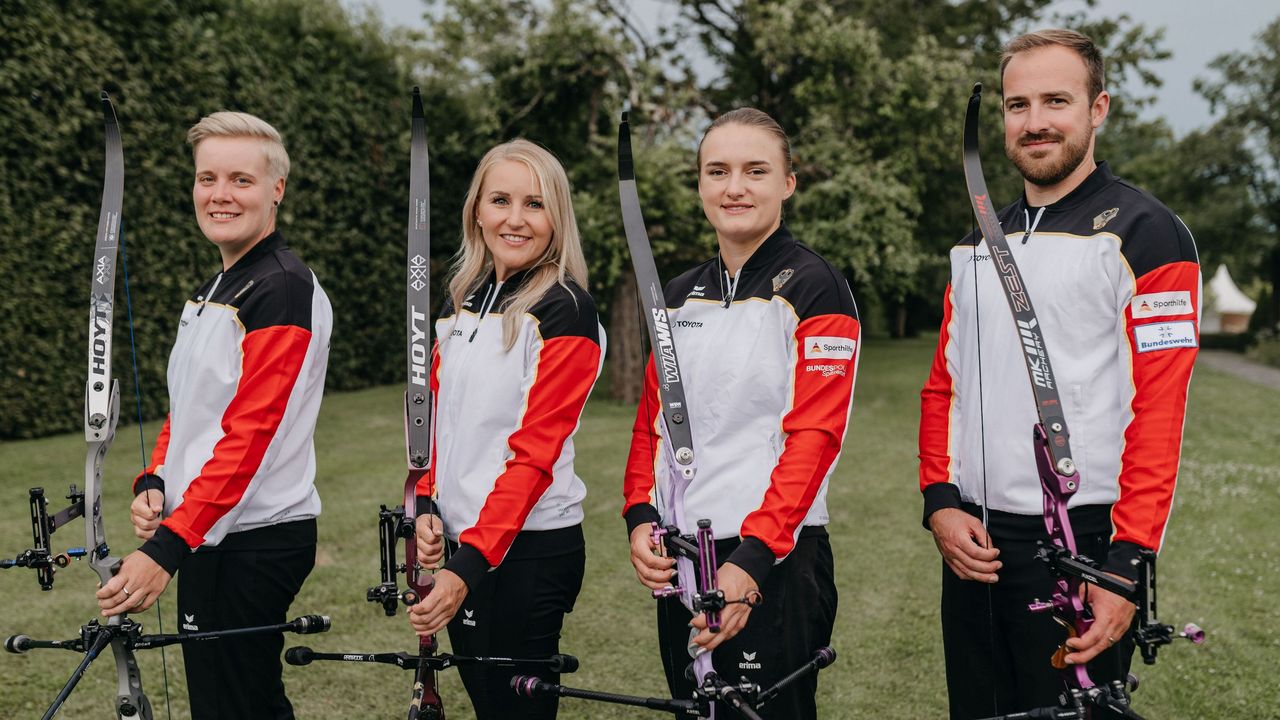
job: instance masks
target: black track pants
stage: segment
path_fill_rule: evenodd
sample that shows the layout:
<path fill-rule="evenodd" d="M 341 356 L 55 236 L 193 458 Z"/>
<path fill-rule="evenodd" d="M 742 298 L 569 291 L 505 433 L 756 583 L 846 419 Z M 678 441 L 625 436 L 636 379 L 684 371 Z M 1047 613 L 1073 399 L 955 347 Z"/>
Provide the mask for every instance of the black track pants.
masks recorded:
<path fill-rule="evenodd" d="M 959 579 L 944 562 L 942 569 L 942 624 L 951 720 L 971 720 L 1055 705 L 1064 686 L 1061 676 L 1049 663 L 1052 655 L 1066 637 L 1065 629 L 1054 621 L 1049 612 L 1031 613 L 1026 606 L 1036 599 L 1048 601 L 1056 587 L 1045 564 L 1036 558 L 1037 543 L 1033 540 L 1012 540 L 992 537 L 1003 565 L 995 585 Z M 1126 676 L 1133 651 L 1133 643 L 1128 636 L 1089 664 L 1089 674 L 1097 685 Z M 1078 553 L 1097 559 L 1107 558 L 1108 533 L 1081 533 L 1076 535 Z"/>
<path fill-rule="evenodd" d="M 585 557 L 580 525 L 562 530 L 520 533 L 503 563 L 484 577 L 475 589 L 471 590 L 448 627 L 448 634 L 454 654 L 468 656 L 495 656 L 534 659 L 546 658 L 559 652 L 559 640 L 565 614 L 571 612 L 583 582 Z M 481 665 L 460 665 L 458 671 L 472 703 L 478 720 L 553 720 L 558 712 L 558 697 L 521 698 L 509 686 L 514 675 L 536 675 L 550 683 L 559 683 L 559 674 L 544 670 L 491 668 Z M 554 538 L 561 554 L 529 558 L 549 551 L 547 538 Z M 563 553 L 564 545 L 574 549 Z"/>
<path fill-rule="evenodd" d="M 713 665 L 722 679 L 735 684 L 742 676 L 766 689 L 810 659 L 816 649 L 829 644 L 836 614 L 837 598 L 830 542 L 824 528 L 806 528 L 792 553 L 781 563 L 772 568 L 761 591 L 764 603 L 753 610 L 743 631 L 714 650 Z M 675 597 L 658 601 L 659 644 L 669 688 L 674 698 L 685 699 L 692 697 L 695 683 L 685 677 L 692 660 L 687 648 L 691 636 L 688 624 L 693 617 Z M 816 697 L 817 675 L 808 675 L 767 703 L 759 713 L 770 720 L 817 720 Z M 717 541 L 717 558 L 726 559 L 738 541 Z M 718 709 L 717 717 L 736 717 L 730 708 Z"/>
<path fill-rule="evenodd" d="M 179 632 L 207 631 L 286 623 L 289 607 L 315 564 L 315 520 L 278 525 L 229 535 L 217 550 L 197 552 L 184 561 L 178 574 L 178 608 Z M 183 655 L 193 720 L 216 720 L 230 717 L 269 720 L 286 720 L 294 718 L 293 707 L 286 696 L 282 680 L 281 654 L 285 640 L 283 634 L 273 633 L 184 644 Z M 311 542 L 303 547 L 264 549 L 251 546 L 285 544 L 300 539 Z"/>

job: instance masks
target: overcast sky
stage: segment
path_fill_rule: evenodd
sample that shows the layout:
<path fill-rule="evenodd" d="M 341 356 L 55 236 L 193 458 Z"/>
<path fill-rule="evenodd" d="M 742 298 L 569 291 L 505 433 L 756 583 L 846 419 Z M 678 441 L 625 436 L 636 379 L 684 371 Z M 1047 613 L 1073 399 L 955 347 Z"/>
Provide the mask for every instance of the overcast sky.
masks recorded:
<path fill-rule="evenodd" d="M 1148 111 L 1148 115 L 1164 117 L 1179 134 L 1211 123 L 1208 104 L 1193 91 L 1192 82 L 1198 76 L 1208 76 L 1207 64 L 1220 54 L 1253 47 L 1255 35 L 1280 13 L 1280 5 L 1274 0 L 1100 0 L 1091 13 L 1103 16 L 1115 16 L 1124 13 L 1149 27 L 1165 27 L 1165 46 L 1173 54 L 1169 60 L 1150 66 L 1164 81 L 1156 102 Z M 349 8 L 369 3 L 377 7 L 388 24 L 423 26 L 425 6 L 421 0 L 342 0 Z M 649 28 L 676 21 L 675 9 L 660 0 L 635 0 L 636 16 Z M 1077 10 L 1086 4 L 1081 0 L 1060 0 L 1056 7 L 1064 11 Z"/>

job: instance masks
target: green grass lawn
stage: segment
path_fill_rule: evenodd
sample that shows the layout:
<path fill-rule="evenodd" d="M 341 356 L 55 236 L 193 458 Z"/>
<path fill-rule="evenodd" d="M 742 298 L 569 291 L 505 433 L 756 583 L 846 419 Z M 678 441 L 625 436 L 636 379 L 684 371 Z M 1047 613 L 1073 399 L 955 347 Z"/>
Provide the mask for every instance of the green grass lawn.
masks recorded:
<path fill-rule="evenodd" d="M 1198 621 L 1210 634 L 1205 646 L 1176 645 L 1163 651 L 1157 668 L 1135 667 L 1143 680 L 1135 708 L 1151 719 L 1280 717 L 1280 682 L 1273 668 L 1280 655 L 1280 553 L 1275 522 L 1280 515 L 1280 459 L 1276 458 L 1280 394 L 1202 369 L 1193 383 L 1181 478 L 1160 571 L 1162 619 L 1175 623 Z M 821 675 L 819 699 L 822 718 L 945 718 L 945 690 L 937 614 L 940 567 L 930 536 L 920 528 L 915 456 L 918 396 L 933 345 L 926 340 L 867 343 L 844 453 L 829 496 L 841 607 L 834 642 L 840 660 Z M 328 651 L 399 651 L 417 647 L 403 614 L 392 619 L 364 600 L 365 589 L 378 580 L 376 512 L 379 504 L 398 501 L 403 481 L 404 453 L 399 389 L 380 389 L 326 397 L 317 437 L 320 491 L 324 502 L 318 564 L 294 606 L 294 614 L 325 613 L 334 619 L 330 634 L 287 639 Z M 586 502 L 587 578 L 576 611 L 567 618 L 563 649 L 582 658 L 582 670 L 564 681 L 575 686 L 655 696 L 665 693 L 655 646 L 652 602 L 633 577 L 619 513 L 621 480 L 632 410 L 602 401 L 591 403 L 577 437 L 579 472 L 591 490 Z M 327 663 L 285 670 L 285 680 L 300 717 L 403 717 L 412 677 L 392 667 Z M 41 484 L 59 498 L 69 483 L 82 484 L 83 440 L 78 434 L 0 445 L 0 557 L 29 546 L 26 488 Z M 41 638 L 70 638 L 93 613 L 94 574 L 80 563 L 60 573 L 53 592 L 41 593 L 30 570 L 13 569 L 0 573 L 0 636 L 19 632 Z M 45 709 L 80 658 L 73 653 L 42 651 L 21 656 L 1 655 L 0 717 L 36 717 Z M 122 427 L 107 463 L 107 531 L 118 555 L 137 547 L 128 524 L 129 483 L 139 464 L 135 426 Z M 105 656 L 92 667 L 61 713 L 66 718 L 110 718 L 115 686 L 114 662 Z M 663 717 L 648 711 L 564 699 L 563 718 L 626 718 Z M 144 680 L 158 717 L 165 717 L 160 651 L 138 651 Z M 167 650 L 172 717 L 188 718 L 180 649 Z M 451 720 L 473 717 L 455 673 L 446 672 L 440 681 Z M 78 520 L 54 537 L 62 547 L 83 544 L 82 524 Z M 166 631 L 173 631 L 172 591 L 163 599 Z M 138 617 L 150 633 L 159 630 L 155 611 Z"/>

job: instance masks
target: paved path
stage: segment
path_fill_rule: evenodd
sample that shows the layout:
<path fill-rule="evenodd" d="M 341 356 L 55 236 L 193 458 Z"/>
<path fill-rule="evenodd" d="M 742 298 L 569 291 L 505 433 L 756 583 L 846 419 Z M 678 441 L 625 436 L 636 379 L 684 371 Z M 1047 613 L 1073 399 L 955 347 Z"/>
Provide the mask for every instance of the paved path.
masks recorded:
<path fill-rule="evenodd" d="M 1221 372 L 1227 373 L 1244 380 L 1276 390 L 1280 390 L 1280 369 L 1256 362 L 1238 353 L 1220 350 L 1201 350 L 1198 355 L 1197 363 Z"/>

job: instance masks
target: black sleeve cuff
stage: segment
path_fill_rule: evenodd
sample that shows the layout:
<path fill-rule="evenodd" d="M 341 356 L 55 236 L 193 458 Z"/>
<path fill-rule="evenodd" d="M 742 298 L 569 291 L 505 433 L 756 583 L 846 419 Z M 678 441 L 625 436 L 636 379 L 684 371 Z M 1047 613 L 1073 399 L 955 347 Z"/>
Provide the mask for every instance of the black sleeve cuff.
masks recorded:
<path fill-rule="evenodd" d="M 758 588 L 763 588 L 768 575 L 778 559 L 764 542 L 754 537 L 746 537 L 738 547 L 731 553 L 726 561 L 737 565 L 750 575 L 756 583 Z M 737 598 L 728 598 L 732 600 Z"/>
<path fill-rule="evenodd" d="M 923 491 L 924 505 L 922 522 L 924 529 L 931 530 L 929 523 L 930 516 L 938 510 L 952 508 L 961 509 L 962 505 L 958 487 L 951 483 L 944 483 L 940 482 L 926 486 Z"/>
<path fill-rule="evenodd" d="M 435 500 L 429 496 L 416 496 L 416 508 L 415 517 L 420 517 L 433 514 L 439 516 L 441 513 Z"/>
<path fill-rule="evenodd" d="M 467 586 L 469 592 L 473 592 L 491 567 L 480 551 L 470 545 L 463 543 L 452 555 L 443 567 L 459 576 Z"/>
<path fill-rule="evenodd" d="M 624 518 L 626 522 L 628 539 L 635 528 L 641 525 L 654 522 L 660 522 L 661 518 L 660 515 L 654 506 L 646 503 L 634 505 L 626 511 Z"/>
<path fill-rule="evenodd" d="M 139 550 L 148 556 L 165 570 L 172 577 L 176 572 L 180 565 L 193 551 L 180 536 L 162 524 L 151 538 L 142 545 Z"/>
<path fill-rule="evenodd" d="M 157 475 L 149 473 L 143 473 L 136 478 L 134 482 L 133 489 L 135 497 L 145 491 L 152 489 L 157 489 L 163 493 L 165 488 L 164 479 Z"/>
<path fill-rule="evenodd" d="M 1141 561 L 1140 554 L 1143 548 L 1137 544 L 1125 541 L 1119 541 L 1112 543 L 1106 560 L 1102 569 L 1106 572 L 1124 577 L 1135 582 L 1139 576 L 1138 565 Z"/>

